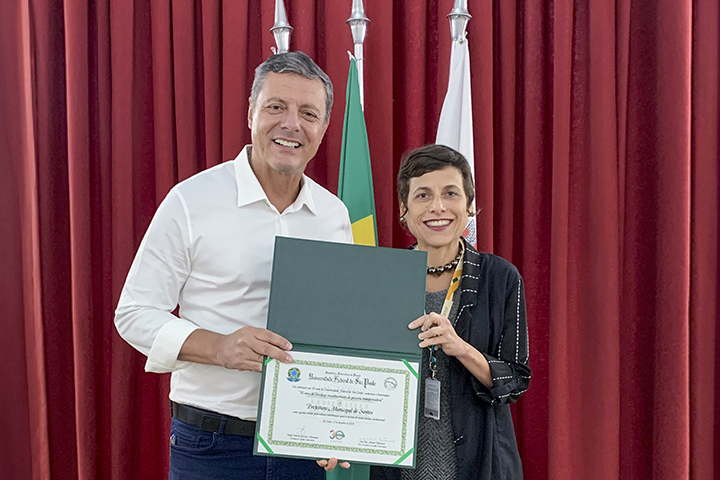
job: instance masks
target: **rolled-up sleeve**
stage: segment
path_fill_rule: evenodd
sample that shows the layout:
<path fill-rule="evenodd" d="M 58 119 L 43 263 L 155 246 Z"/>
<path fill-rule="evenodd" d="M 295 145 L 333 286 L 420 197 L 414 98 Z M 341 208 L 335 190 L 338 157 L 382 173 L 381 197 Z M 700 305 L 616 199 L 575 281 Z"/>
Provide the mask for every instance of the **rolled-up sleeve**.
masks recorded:
<path fill-rule="evenodd" d="M 509 286 L 505 304 L 502 336 L 495 356 L 483 353 L 489 365 L 494 385 L 489 389 L 473 376 L 473 385 L 476 395 L 482 400 L 493 405 L 516 402 L 528 388 L 531 376 L 531 371 L 529 367 L 529 346 L 524 287 L 522 279 L 517 273 L 517 277 Z"/>
<path fill-rule="evenodd" d="M 162 373 L 182 369 L 190 363 L 176 360 L 181 348 L 188 336 L 199 327 L 189 321 L 175 316 L 172 312 L 176 308 L 181 291 L 189 275 L 191 264 L 191 244 L 192 228 L 184 201 L 180 193 L 173 188 L 159 207 L 140 245 L 124 285 L 115 314 L 115 325 L 122 338 L 148 357 L 145 368 L 149 372 Z"/>

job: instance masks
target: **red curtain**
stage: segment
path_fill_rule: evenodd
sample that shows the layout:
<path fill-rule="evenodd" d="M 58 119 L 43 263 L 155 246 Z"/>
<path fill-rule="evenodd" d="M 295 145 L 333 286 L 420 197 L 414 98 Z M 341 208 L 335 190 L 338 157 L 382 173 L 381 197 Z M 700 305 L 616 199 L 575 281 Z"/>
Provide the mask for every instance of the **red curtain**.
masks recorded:
<path fill-rule="evenodd" d="M 530 390 L 513 409 L 527 479 L 713 479 L 720 475 L 719 329 L 719 119 L 720 12 L 716 0 L 565 0 L 520 2 L 487 0 L 469 3 L 473 17 L 468 27 L 471 56 L 480 247 L 515 262 L 526 280 L 533 372 Z M 112 324 L 114 306 L 135 251 L 158 203 L 175 183 L 207 167 L 232 158 L 250 138 L 246 125 L 247 103 L 254 67 L 270 54 L 273 0 L 130 0 L 125 2 L 21 0 L 7 4 L 0 19 L 0 159 L 0 301 L 3 311 L 0 411 L 5 413 L 0 479 L 155 479 L 167 476 L 168 377 L 143 373 L 144 358 L 119 338 Z M 411 241 L 398 226 L 394 179 L 402 152 L 433 141 L 447 80 L 450 46 L 448 21 L 453 0 L 364 0 L 370 23 L 365 49 L 365 109 L 371 149 L 380 244 L 403 248 Z M 334 80 L 337 99 L 327 137 L 307 173 L 331 190 L 336 191 L 348 58 L 350 0 L 287 0 L 289 22 L 295 27 L 290 48 L 308 52 Z"/>

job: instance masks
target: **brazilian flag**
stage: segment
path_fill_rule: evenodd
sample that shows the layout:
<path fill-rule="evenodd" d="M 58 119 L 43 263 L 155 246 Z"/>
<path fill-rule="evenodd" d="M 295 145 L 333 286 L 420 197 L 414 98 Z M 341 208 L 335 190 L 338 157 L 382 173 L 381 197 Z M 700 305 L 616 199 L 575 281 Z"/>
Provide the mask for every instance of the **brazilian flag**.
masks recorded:
<path fill-rule="evenodd" d="M 355 244 L 377 246 L 377 230 L 370 155 L 366 126 L 360 99 L 358 73 L 355 59 L 351 58 L 347 87 L 339 179 L 338 196 L 345 204 L 349 212 Z"/>

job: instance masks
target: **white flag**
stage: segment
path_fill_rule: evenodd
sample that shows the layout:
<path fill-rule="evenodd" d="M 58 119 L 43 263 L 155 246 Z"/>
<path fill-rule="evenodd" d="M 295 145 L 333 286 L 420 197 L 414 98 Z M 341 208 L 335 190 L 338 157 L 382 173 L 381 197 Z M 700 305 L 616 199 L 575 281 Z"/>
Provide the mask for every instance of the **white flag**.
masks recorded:
<path fill-rule="evenodd" d="M 436 142 L 453 148 L 462 154 L 468 161 L 474 179 L 474 153 L 473 132 L 469 49 L 467 39 L 452 42 L 449 79 L 447 93 L 443 105 L 439 121 Z M 477 233 L 476 220 L 473 215 L 468 221 L 465 237 L 469 243 L 477 248 Z M 472 209 L 475 211 L 475 204 Z"/>

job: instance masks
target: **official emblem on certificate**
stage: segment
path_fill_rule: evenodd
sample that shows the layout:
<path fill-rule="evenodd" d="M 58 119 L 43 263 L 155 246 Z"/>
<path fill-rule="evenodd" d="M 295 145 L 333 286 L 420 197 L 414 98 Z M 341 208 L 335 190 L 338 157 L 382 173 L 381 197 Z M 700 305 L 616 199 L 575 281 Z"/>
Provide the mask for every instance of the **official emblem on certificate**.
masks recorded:
<path fill-rule="evenodd" d="M 268 358 L 264 379 L 256 449 L 258 454 L 283 455 L 316 459 L 334 457 L 366 463 L 403 466 L 414 466 L 418 376 L 418 363 L 414 362 L 300 352 L 293 351 L 293 364 L 285 364 Z"/>

